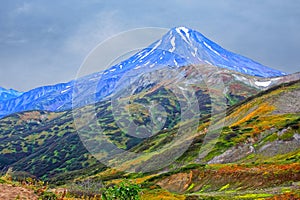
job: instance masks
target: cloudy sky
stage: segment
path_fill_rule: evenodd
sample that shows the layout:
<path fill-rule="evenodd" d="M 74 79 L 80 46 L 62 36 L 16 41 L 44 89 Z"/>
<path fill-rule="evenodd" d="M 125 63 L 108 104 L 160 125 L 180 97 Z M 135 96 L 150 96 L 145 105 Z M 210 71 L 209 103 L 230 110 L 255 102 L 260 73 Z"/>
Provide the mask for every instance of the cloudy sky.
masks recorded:
<path fill-rule="evenodd" d="M 253 0 L 249 1 L 227 0 L 155 0 L 151 1 L 133 0 L 120 1 L 112 0 L 54 0 L 50 1 L 32 0 L 25 1 L 21 0 L 0 1 L 0 86 L 25 91 L 40 86 L 73 80 L 81 64 L 88 53 L 99 43 L 120 32 L 136 28 L 149 27 L 157 27 L 170 28 L 184 25 L 199 31 L 209 38 L 227 49 L 251 58 L 267 66 L 290 73 L 300 71 L 300 0 Z"/>

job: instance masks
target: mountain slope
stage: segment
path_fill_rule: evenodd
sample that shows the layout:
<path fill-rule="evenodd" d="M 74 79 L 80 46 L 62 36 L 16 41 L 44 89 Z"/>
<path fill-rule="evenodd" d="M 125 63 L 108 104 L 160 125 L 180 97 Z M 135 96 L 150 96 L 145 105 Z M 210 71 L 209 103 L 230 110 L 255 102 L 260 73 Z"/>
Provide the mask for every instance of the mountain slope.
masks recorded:
<path fill-rule="evenodd" d="M 260 163 L 265 161 L 276 162 L 280 161 L 285 162 L 295 162 L 299 157 L 300 139 L 300 121 L 299 112 L 300 82 L 299 81 L 284 85 L 275 87 L 265 92 L 259 93 L 255 98 L 251 97 L 245 102 L 236 105 L 230 108 L 227 112 L 228 117 L 219 119 L 220 126 L 214 125 L 216 127 L 222 127 L 220 136 L 218 136 L 219 129 L 214 129 L 207 133 L 210 123 L 206 117 L 202 118 L 199 128 L 199 132 L 192 134 L 193 140 L 189 148 L 178 160 L 179 166 L 185 163 L 187 164 L 192 162 L 211 163 L 251 162 L 256 161 Z M 130 162 L 137 163 L 136 169 L 144 169 L 150 166 L 156 156 L 155 153 L 164 147 L 166 141 L 172 141 L 177 130 L 174 129 L 166 132 L 167 134 L 163 131 L 159 134 L 150 138 L 142 143 L 134 147 L 134 152 L 147 153 L 149 162 L 145 161 L 141 164 L 135 160 Z M 167 160 L 163 157 L 168 155 L 167 151 L 160 154 L 158 160 Z M 186 141 L 182 140 L 181 142 L 182 146 Z M 204 146 L 201 144 L 206 141 Z M 173 148 L 173 153 L 176 149 L 177 148 Z M 192 138 L 186 137 L 190 140 Z"/>
<path fill-rule="evenodd" d="M 200 123 L 196 133 L 190 132 L 190 121 L 180 121 L 172 114 L 178 112 L 176 100 L 169 90 L 168 83 L 159 81 L 159 75 L 171 74 L 170 70 L 162 69 L 150 75 L 144 75 L 134 82 L 130 88 L 134 91 L 131 102 L 127 108 L 133 113 L 132 119 L 141 125 L 148 122 L 148 113 L 139 105 L 154 99 L 164 102 L 164 106 L 170 113 L 169 117 L 161 131 L 147 138 L 134 137 L 123 132 L 119 129 L 112 112 L 111 102 L 107 100 L 79 109 L 83 120 L 95 111 L 98 126 L 92 123 L 87 124 L 82 128 L 92 134 L 101 127 L 108 138 L 119 147 L 135 153 L 143 153 L 147 156 L 140 158 L 129 158 L 127 163 L 122 163 L 122 169 L 134 168 L 138 173 L 127 173 L 109 168 L 100 163 L 87 152 L 78 136 L 74 125 L 72 111 L 56 113 L 35 111 L 14 114 L 0 120 L 0 162 L 2 170 L 12 166 L 16 174 L 25 174 L 19 171 L 27 171 L 54 184 L 61 185 L 81 182 L 96 183 L 100 181 L 108 186 L 118 183 L 124 179 L 141 183 L 144 189 L 143 195 L 150 195 L 161 198 L 165 195 L 171 195 L 164 190 L 177 193 L 183 193 L 187 199 L 209 198 L 222 199 L 253 199 L 271 197 L 276 194 L 287 198 L 297 196 L 299 189 L 300 121 L 299 114 L 300 80 L 281 84 L 261 92 L 251 85 L 234 78 L 234 73 L 224 70 L 219 72 L 228 90 L 226 94 L 228 106 L 225 117 L 216 121 L 224 124 L 219 137 L 213 137 L 209 142 L 203 143 L 206 139 L 214 135 L 214 128 L 210 134 L 206 131 L 211 120 L 207 88 L 200 84 L 195 85 L 198 100 L 202 102 Z M 149 168 L 154 161 L 168 161 L 169 149 L 164 149 L 165 145 L 172 143 L 177 131 L 178 126 L 186 127 L 186 133 L 192 137 L 178 142 L 179 146 L 187 141 L 191 140 L 190 146 L 185 153 L 172 163 L 159 170 L 146 173 L 140 173 Z M 195 71 L 193 66 L 180 68 L 191 84 L 200 77 Z M 175 84 L 184 85 L 186 79 L 179 79 L 176 73 L 170 80 Z M 135 84 L 146 80 L 151 86 Z M 212 117 L 218 119 L 219 115 L 224 116 L 219 113 Z M 237 101 L 230 106 L 230 99 Z M 171 153 L 176 152 L 176 147 L 171 149 Z M 163 150 L 158 154 L 152 154 L 158 150 Z M 206 146 L 209 151 L 203 154 Z M 177 102 L 183 99 L 177 97 Z M 206 68 L 199 66 L 202 70 Z"/>
<path fill-rule="evenodd" d="M 70 176 L 77 176 L 76 181 L 89 181 L 96 182 L 100 181 L 106 185 L 118 184 L 121 180 L 129 180 L 140 184 L 144 187 L 143 194 L 147 194 L 150 190 L 154 198 L 167 198 L 168 194 L 165 190 L 171 192 L 184 194 L 187 199 L 268 199 L 275 195 L 274 199 L 299 199 L 300 165 L 299 161 L 300 149 L 300 126 L 299 109 L 300 81 L 286 83 L 255 95 L 229 108 L 225 120 L 225 125 L 219 138 L 217 136 L 215 145 L 203 159 L 199 160 L 203 142 L 206 135 L 205 129 L 209 124 L 206 117 L 202 119 L 199 128 L 199 133 L 194 135 L 193 141 L 186 153 L 170 165 L 160 170 L 147 173 L 127 173 L 109 168 L 97 172 L 90 168 L 86 168 L 91 173 L 87 177 L 84 171 L 58 175 L 53 181 L 58 181 Z M 164 152 L 159 155 L 151 154 L 151 152 L 161 149 L 163 145 L 172 142 L 176 129 L 162 131 L 134 147 L 130 151 L 138 153 L 143 152 L 152 155 L 141 162 L 131 162 L 136 163 L 142 168 L 148 168 L 152 156 L 159 160 L 165 161 Z"/>
<path fill-rule="evenodd" d="M 300 165 L 299 161 L 300 151 L 300 119 L 299 114 L 300 80 L 271 88 L 229 108 L 224 120 L 225 124 L 219 137 L 215 138 L 214 145 L 205 157 L 201 157 L 203 142 L 207 134 L 205 130 L 209 124 L 206 118 L 202 119 L 199 128 L 199 133 L 194 135 L 193 141 L 186 153 L 170 165 L 160 170 L 149 173 L 124 173 L 109 169 L 88 177 L 83 177 L 79 180 L 89 180 L 98 181 L 103 180 L 107 184 L 117 183 L 123 179 L 135 181 L 143 184 L 145 191 L 152 190 L 160 194 L 162 188 L 172 192 L 185 194 L 189 199 L 263 199 L 278 195 L 284 199 L 291 199 L 299 197 Z M 141 153 L 148 153 L 149 157 L 145 160 L 137 159 L 127 165 L 131 168 L 133 163 L 142 168 L 148 168 L 154 156 L 158 160 L 168 160 L 162 151 L 160 155 L 150 154 L 173 140 L 175 128 L 170 130 L 162 131 L 131 149 L 132 152 Z"/>
<path fill-rule="evenodd" d="M 178 27 L 170 30 L 163 38 L 137 53 L 128 59 L 102 72 L 95 73 L 78 79 L 78 80 L 51 86 L 45 86 L 31 90 L 13 98 L 0 98 L 0 118 L 16 112 L 31 110 L 64 111 L 75 107 L 79 107 L 99 101 L 121 89 L 118 83 L 120 79 L 129 76 L 136 76 L 166 67 L 179 67 L 191 65 L 206 64 L 210 64 L 222 68 L 231 70 L 249 75 L 261 77 L 275 77 L 285 75 L 285 73 L 268 68 L 240 55 L 228 51 L 208 39 L 198 32 L 184 27 Z M 124 88 L 126 85 L 122 85 Z"/>
<path fill-rule="evenodd" d="M 178 63 L 178 66 L 194 64 L 201 64 L 205 63 L 235 71 L 245 74 L 253 76 L 266 77 L 273 77 L 287 75 L 280 71 L 269 68 L 258 63 L 250 59 L 245 57 L 226 50 L 217 44 L 210 40 L 200 33 L 194 30 L 183 27 L 177 27 L 172 29 L 160 40 L 150 46 L 151 51 L 149 52 L 147 51 L 143 52 L 137 60 L 143 62 L 146 57 L 145 61 L 149 61 L 149 55 L 151 58 L 156 57 L 155 53 L 153 56 L 153 49 L 159 49 L 165 51 L 167 51 L 180 56 L 183 60 L 184 57 L 184 62 L 175 59 L 175 63 L 162 63 L 164 64 L 173 65 Z M 169 61 L 162 56 L 160 60 Z"/>
<path fill-rule="evenodd" d="M 300 81 L 299 81 L 284 84 L 277 86 L 253 96 L 229 108 L 226 112 L 227 117 L 220 119 L 219 123 L 224 125 L 220 136 L 210 141 L 215 144 L 205 156 L 201 158 L 201 151 L 205 149 L 201 144 L 206 134 L 205 129 L 209 127 L 209 122 L 207 118 L 202 119 L 199 128 L 199 133 L 195 135 L 195 143 L 192 144 L 189 149 L 180 159 L 181 161 L 194 162 L 223 163 L 228 163 L 240 161 L 257 161 L 261 162 L 274 159 L 274 162 L 279 161 L 277 155 L 281 155 L 282 162 L 285 158 L 289 157 L 285 162 L 291 162 L 296 161 L 299 153 L 300 143 L 299 137 L 300 131 L 299 127 L 300 119 L 299 115 L 300 111 L 299 99 L 300 95 Z M 143 145 L 150 144 L 157 144 L 156 139 L 162 140 L 159 136 L 153 137 L 141 144 L 135 147 L 137 152 L 144 148 Z M 155 147 L 147 146 L 152 149 L 159 148 L 159 146 Z M 214 135 L 214 130 L 210 134 Z M 209 147 L 209 143 L 205 144 Z M 294 157 L 294 159 L 289 158 Z"/>
<path fill-rule="evenodd" d="M 22 92 L 17 91 L 12 89 L 7 90 L 7 89 L 0 87 L 0 102 L 3 101 L 16 98 L 20 96 L 21 94 L 22 96 Z"/>
<path fill-rule="evenodd" d="M 90 159 L 77 134 L 73 116 L 74 112 L 70 111 L 55 113 L 40 111 L 30 111 L 32 112 L 19 113 L 6 117 L 0 120 L 0 162 L 0 168 L 4 168 L 10 165 L 16 166 L 16 169 L 22 169 L 30 172 L 38 176 L 42 176 L 46 173 L 52 173 L 52 169 L 56 171 L 55 173 L 83 168 L 86 161 L 86 166 L 95 163 L 95 160 Z M 158 70 L 150 75 L 142 75 L 128 87 L 134 94 L 132 101 L 131 112 L 136 113 L 135 122 L 140 124 L 144 124 L 149 121 L 149 115 L 141 109 L 140 103 L 150 102 L 156 99 L 157 102 L 163 102 L 165 107 L 169 113 L 164 128 L 172 128 L 180 120 L 179 116 L 175 117 L 176 113 L 180 112 L 178 99 L 172 95 L 172 91 L 168 90 L 168 85 L 164 85 L 160 77 L 164 77 L 168 75 L 170 78 L 170 83 L 177 85 L 183 85 L 185 81 L 193 81 L 195 85 L 195 91 L 198 99 L 201 104 L 200 110 L 203 116 L 209 115 L 211 107 L 210 95 L 207 87 L 201 79 L 203 78 L 200 72 L 204 72 L 200 65 L 198 70 L 194 70 L 196 67 L 184 67 L 180 69 L 180 73 L 176 73 L 171 77 L 173 69 L 169 68 Z M 110 101 L 101 101 L 95 105 L 95 108 L 91 105 L 78 110 L 83 111 L 80 115 L 84 120 L 85 112 L 87 116 L 95 110 L 96 112 L 99 125 L 93 127 L 87 123 L 87 128 L 91 127 L 90 132 L 97 131 L 99 126 L 103 129 L 106 134 L 121 147 L 127 149 L 142 141 L 129 135 L 125 135 L 116 123 Z M 235 78 L 234 73 L 229 73 L 225 71 L 219 71 L 220 75 L 225 81 L 228 106 L 255 94 L 261 90 L 255 86 L 255 80 L 248 77 L 249 85 Z M 215 74 L 215 68 L 206 67 L 207 74 Z M 178 77 L 178 74 L 182 75 L 187 74 L 186 80 Z M 72 149 L 76 149 L 75 153 Z"/>
<path fill-rule="evenodd" d="M 266 197 L 271 197 L 284 191 L 297 191 L 299 197 L 299 184 L 300 178 L 299 173 L 300 167 L 299 163 L 300 149 L 300 106 L 298 100 L 300 96 L 300 81 L 296 81 L 278 86 L 254 96 L 230 108 L 225 119 L 225 125 L 220 136 L 216 140 L 214 146 L 206 156 L 201 157 L 201 144 L 203 140 L 203 135 L 201 134 L 195 137 L 194 142 L 189 149 L 173 166 L 180 166 L 184 163 L 191 165 L 175 168 L 170 167 L 171 172 L 159 175 L 149 179 L 153 184 L 153 182 L 170 191 L 182 193 L 193 194 L 195 199 L 199 196 L 215 196 L 216 199 L 254 199 Z M 204 130 L 207 124 L 200 124 L 199 131 Z M 190 163 L 200 163 L 200 156 L 205 162 L 201 161 L 207 165 Z M 294 199 L 290 197 L 286 192 L 287 199 Z M 145 142 L 153 144 L 154 142 L 150 140 Z"/>
<path fill-rule="evenodd" d="M 25 170 L 37 176 L 42 176 L 67 172 L 94 165 L 98 162 L 88 154 L 79 137 L 74 122 L 74 112 L 70 111 L 56 113 L 36 111 L 14 114 L 0 120 L 0 164 L 2 169 L 12 165 L 17 170 Z M 119 112 L 124 113 L 128 109 L 133 114 L 125 124 L 136 123 L 140 125 L 147 125 L 151 120 L 149 113 L 142 107 L 154 100 L 158 103 L 161 103 L 168 112 L 165 123 L 161 129 L 172 130 L 179 123 L 181 123 L 179 102 L 187 101 L 184 98 L 172 95 L 172 91 L 169 85 L 178 85 L 185 87 L 186 82 L 193 85 L 199 104 L 200 117 L 206 117 L 210 115 L 211 111 L 211 95 L 216 94 L 223 94 L 226 98 L 227 107 L 233 105 L 257 93 L 262 89 L 254 83 L 263 79 L 246 76 L 235 72 L 224 70 L 220 70 L 217 74 L 215 68 L 210 68 L 210 65 L 204 66 L 190 66 L 180 68 L 179 73 L 175 73 L 172 77 L 173 68 L 166 68 L 155 71 L 152 74 L 142 75 L 127 87 L 133 94 L 130 106 L 120 107 Z M 91 133 L 95 132 L 99 132 L 100 128 L 104 131 L 103 133 L 120 148 L 125 149 L 130 149 L 145 140 L 137 135 L 128 134 L 121 129 L 116 117 L 116 113 L 112 109 L 112 102 L 108 100 L 99 102 L 95 105 L 86 106 L 78 110 L 81 119 L 85 120 L 90 114 L 95 112 L 97 119 L 97 124 L 92 124 L 87 121 L 84 129 Z M 207 80 L 214 81 L 223 80 L 225 89 L 224 91 L 217 89 L 211 92 L 203 80 L 202 71 L 208 76 Z M 164 81 L 159 77 L 165 77 L 169 76 L 169 82 Z M 271 80 L 271 85 L 276 83 Z"/>

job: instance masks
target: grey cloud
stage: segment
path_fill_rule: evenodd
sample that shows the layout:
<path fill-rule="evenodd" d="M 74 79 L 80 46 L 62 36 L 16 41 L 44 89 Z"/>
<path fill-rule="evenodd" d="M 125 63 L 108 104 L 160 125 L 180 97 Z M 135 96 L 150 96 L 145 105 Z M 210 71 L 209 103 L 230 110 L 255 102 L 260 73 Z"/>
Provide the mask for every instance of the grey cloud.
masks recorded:
<path fill-rule="evenodd" d="M 76 73 L 88 52 L 100 42 L 119 32 L 134 28 L 149 27 L 156 27 L 171 28 L 175 26 L 185 25 L 199 31 L 228 50 L 247 56 L 270 67 L 282 70 L 290 73 L 300 71 L 300 59 L 299 55 L 300 49 L 300 1 L 294 0 L 285 1 L 279 0 L 257 0 L 247 1 L 225 0 L 190 0 L 140 1 L 136 0 L 120 1 L 114 0 L 110 1 L 94 0 L 89 1 L 73 0 L 42 2 L 37 0 L 1 1 L 0 9 L 0 86 L 22 90 L 27 90 L 42 85 L 53 84 L 70 80 L 75 77 Z"/>

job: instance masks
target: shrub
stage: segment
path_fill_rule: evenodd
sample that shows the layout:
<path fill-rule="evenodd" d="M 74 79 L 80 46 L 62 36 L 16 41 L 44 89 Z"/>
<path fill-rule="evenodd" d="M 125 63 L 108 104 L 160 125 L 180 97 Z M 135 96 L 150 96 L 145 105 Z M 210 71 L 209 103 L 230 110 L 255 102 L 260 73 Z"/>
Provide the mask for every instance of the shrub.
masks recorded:
<path fill-rule="evenodd" d="M 39 198 L 39 200 L 57 200 L 58 199 L 56 195 L 54 193 L 50 192 L 44 192 Z"/>
<path fill-rule="evenodd" d="M 130 183 L 128 182 L 123 182 L 118 185 L 116 185 L 112 187 L 107 188 L 102 195 L 102 199 L 105 200 L 138 200 L 140 199 L 140 195 L 139 194 L 141 189 L 139 185 Z"/>

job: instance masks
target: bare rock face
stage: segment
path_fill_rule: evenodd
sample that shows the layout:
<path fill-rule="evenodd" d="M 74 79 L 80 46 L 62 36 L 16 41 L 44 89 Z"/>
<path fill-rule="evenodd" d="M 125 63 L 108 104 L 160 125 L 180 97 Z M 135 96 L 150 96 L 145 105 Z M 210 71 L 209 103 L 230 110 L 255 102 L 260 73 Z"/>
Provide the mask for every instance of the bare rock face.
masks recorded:
<path fill-rule="evenodd" d="M 282 96 L 275 101 L 274 104 L 278 109 L 276 110 L 276 114 L 296 113 L 300 112 L 300 100 L 299 102 L 300 96 L 300 90 L 295 90 L 293 91 L 288 91 L 283 93 Z"/>
<path fill-rule="evenodd" d="M 229 149 L 222 154 L 213 158 L 213 159 L 208 162 L 208 164 L 213 164 L 226 163 L 230 163 L 235 162 L 245 157 L 250 154 L 255 152 L 255 150 L 253 146 L 249 145 L 242 145 L 244 146 L 233 147 Z"/>
<path fill-rule="evenodd" d="M 168 190 L 172 192 L 177 192 L 182 193 L 187 190 L 192 181 L 193 174 L 192 171 L 189 173 L 180 173 L 172 175 L 158 182 L 157 184 L 163 188 Z"/>
<path fill-rule="evenodd" d="M 257 152 L 262 155 L 268 157 L 270 157 L 275 156 L 280 154 L 284 154 L 297 150 L 300 146 L 300 141 L 293 138 L 292 140 L 288 141 L 276 141 L 266 144 L 260 148 Z M 300 134 L 295 134 L 294 136 L 295 138 L 295 135 L 299 135 Z"/>

